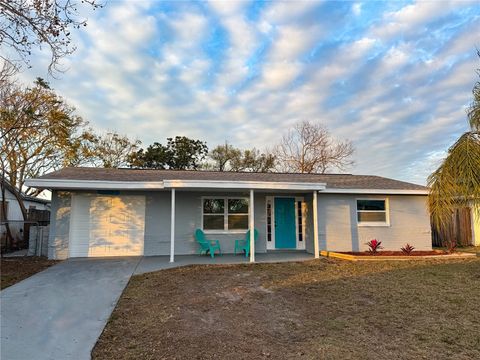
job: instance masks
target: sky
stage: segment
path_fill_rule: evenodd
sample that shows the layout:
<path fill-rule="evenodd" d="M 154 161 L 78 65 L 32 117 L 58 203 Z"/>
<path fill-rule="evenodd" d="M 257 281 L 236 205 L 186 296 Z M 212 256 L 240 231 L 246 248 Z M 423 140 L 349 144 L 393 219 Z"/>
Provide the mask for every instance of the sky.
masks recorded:
<path fill-rule="evenodd" d="M 480 65 L 476 50 L 480 45 L 480 4 L 475 1 L 437 1 L 423 2 L 401 1 L 378 2 L 320 1 L 224 1 L 200 2 L 178 1 L 108 1 L 103 9 L 94 11 L 83 9 L 82 15 L 88 17 L 88 26 L 72 34 L 77 51 L 61 63 L 66 72 L 54 78 L 47 76 L 48 52 L 34 53 L 32 68 L 21 73 L 22 81 L 30 82 L 37 76 L 43 77 L 98 131 L 115 131 L 141 140 L 145 146 L 178 135 L 204 140 L 211 148 L 226 141 L 241 148 L 255 147 L 262 149 L 273 146 L 296 122 L 306 120 L 326 125 L 335 137 L 352 141 L 355 148 L 354 164 L 347 172 L 357 174 L 374 174 L 424 184 L 427 177 L 439 164 L 449 146 L 468 128 L 466 109 L 472 98 L 471 91 L 478 78 L 475 71 Z"/>

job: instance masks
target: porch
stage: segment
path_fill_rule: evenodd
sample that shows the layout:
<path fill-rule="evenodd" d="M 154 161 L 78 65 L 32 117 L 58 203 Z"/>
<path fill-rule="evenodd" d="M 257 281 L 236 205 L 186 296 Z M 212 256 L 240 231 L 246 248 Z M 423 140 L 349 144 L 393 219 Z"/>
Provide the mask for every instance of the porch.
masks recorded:
<path fill-rule="evenodd" d="M 169 263 L 177 262 L 177 255 L 184 256 L 183 249 L 177 254 L 177 242 L 185 238 L 183 223 L 188 223 L 195 226 L 194 230 L 190 225 L 190 231 L 203 231 L 209 240 L 214 240 L 219 244 L 223 241 L 218 238 L 237 236 L 236 240 L 242 238 L 248 230 L 249 238 L 244 238 L 250 249 L 248 262 L 253 262 L 271 259 L 275 259 L 275 255 L 271 256 L 273 251 L 282 251 L 295 250 L 301 254 L 312 253 L 312 258 L 319 258 L 318 209 L 318 192 L 325 189 L 325 183 L 299 183 L 285 182 L 273 183 L 263 182 L 185 181 L 164 181 L 164 188 L 170 190 L 170 251 Z M 186 221 L 184 204 L 197 203 L 195 198 L 201 199 L 200 211 L 189 219 L 194 219 L 200 217 L 200 221 Z M 246 263 L 246 259 L 229 261 L 235 258 L 225 257 L 225 263 Z M 258 231 L 262 240 L 258 245 L 254 235 Z M 203 259 L 193 263 L 202 264 L 208 263 L 212 261 Z M 177 203 L 184 205 L 181 209 L 177 209 Z M 177 221 L 177 210 L 180 214 L 181 220 Z M 176 234 L 179 229 L 182 234 Z M 231 247 L 235 241 L 230 241 Z"/>

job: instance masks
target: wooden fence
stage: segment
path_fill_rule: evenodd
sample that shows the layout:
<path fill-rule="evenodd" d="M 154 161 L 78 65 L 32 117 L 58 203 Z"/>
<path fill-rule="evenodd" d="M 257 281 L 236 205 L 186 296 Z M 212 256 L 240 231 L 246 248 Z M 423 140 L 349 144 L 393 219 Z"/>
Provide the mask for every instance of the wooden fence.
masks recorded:
<path fill-rule="evenodd" d="M 466 246 L 471 245 L 473 241 L 472 232 L 472 226 L 471 209 L 467 207 L 468 208 L 460 208 L 456 209 L 449 223 L 444 225 L 439 229 L 432 225 L 432 246 L 444 246 L 446 242 L 451 240 L 456 241 L 458 246 Z"/>

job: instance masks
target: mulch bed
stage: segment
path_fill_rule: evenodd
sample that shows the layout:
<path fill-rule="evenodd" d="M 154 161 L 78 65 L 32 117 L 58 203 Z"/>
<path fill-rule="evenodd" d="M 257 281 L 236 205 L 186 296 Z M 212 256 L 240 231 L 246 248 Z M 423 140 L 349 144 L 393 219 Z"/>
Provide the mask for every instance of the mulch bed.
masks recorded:
<path fill-rule="evenodd" d="M 6 258 L 2 257 L 0 260 L 0 289 L 3 289 L 23 280 L 59 262 L 60 261 L 50 260 L 44 257 L 16 257 Z"/>
<path fill-rule="evenodd" d="M 449 253 L 442 251 L 438 251 L 432 250 L 434 251 L 414 251 L 409 255 L 407 255 L 400 251 L 378 251 L 377 253 L 363 252 L 340 252 L 338 253 L 357 256 L 428 256 L 437 255 L 441 256 L 445 255 L 449 255 Z"/>

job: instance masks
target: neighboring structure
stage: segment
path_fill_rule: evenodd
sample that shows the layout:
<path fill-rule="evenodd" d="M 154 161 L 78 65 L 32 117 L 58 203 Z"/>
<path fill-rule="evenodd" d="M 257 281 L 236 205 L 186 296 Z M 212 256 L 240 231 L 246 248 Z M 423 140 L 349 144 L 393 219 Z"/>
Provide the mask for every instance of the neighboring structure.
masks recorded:
<path fill-rule="evenodd" d="M 473 204 L 471 208 L 472 212 L 471 219 L 472 217 L 472 226 L 473 240 L 472 242 L 474 246 L 480 246 L 480 203 L 477 202 L 476 204 Z"/>
<path fill-rule="evenodd" d="M 25 227 L 25 222 L 18 201 L 13 192 L 15 190 L 10 183 L 6 183 L 5 191 L 6 209 L 6 216 L 12 236 L 17 242 L 24 241 L 25 231 L 29 232 Z M 50 200 L 42 199 L 26 195 L 21 193 L 25 208 L 29 211 L 30 209 L 41 210 L 50 210 Z M 3 199 L 2 194 L 0 191 L 0 238 L 2 246 L 4 245 L 7 231 L 5 223 L 1 219 L 3 219 L 3 209 L 1 205 Z"/>
<path fill-rule="evenodd" d="M 254 261 L 255 253 L 286 249 L 306 251 L 318 255 L 320 250 L 351 251 L 362 251 L 367 248 L 365 243 L 374 238 L 379 239 L 386 250 L 398 250 L 408 242 L 418 250 L 431 250 L 430 223 L 426 200 L 428 189 L 422 186 L 375 176 L 267 173 L 154 170 L 86 168 L 67 168 L 27 181 L 28 186 L 53 190 L 49 246 L 49 257 L 57 259 L 72 257 L 140 255 L 170 255 L 170 260 L 174 262 L 174 255 L 198 253 L 198 248 L 193 236 L 195 229 L 203 229 L 209 239 L 219 239 L 223 253 L 233 253 L 234 240 L 242 238 L 248 229 L 256 228 L 260 235 L 257 243 L 253 244 L 250 260 Z"/>

